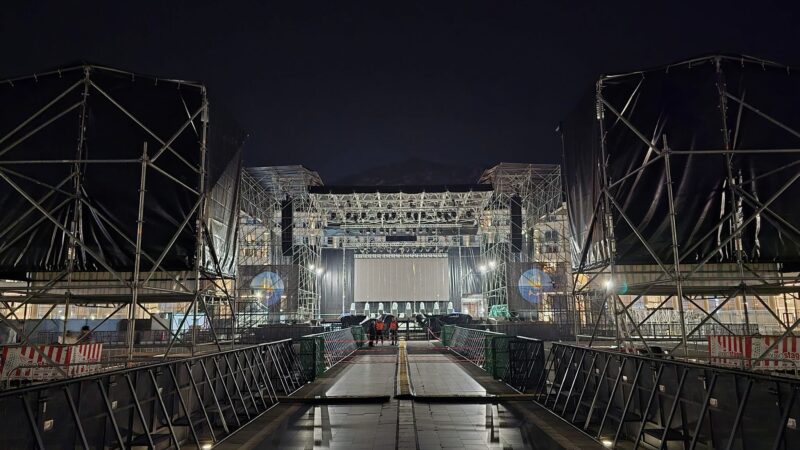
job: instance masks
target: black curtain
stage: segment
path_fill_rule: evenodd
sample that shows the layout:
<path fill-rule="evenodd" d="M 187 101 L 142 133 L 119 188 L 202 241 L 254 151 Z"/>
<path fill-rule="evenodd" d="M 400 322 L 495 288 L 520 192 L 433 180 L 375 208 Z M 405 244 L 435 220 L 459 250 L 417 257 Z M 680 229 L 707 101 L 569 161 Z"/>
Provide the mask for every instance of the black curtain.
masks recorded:
<path fill-rule="evenodd" d="M 321 258 L 321 266 L 324 271 L 320 279 L 321 308 L 321 315 L 338 315 L 344 312 L 349 312 L 350 305 L 353 301 L 354 271 L 354 250 L 331 249 L 322 249 Z M 342 306 L 344 294 L 344 309 Z"/>
<path fill-rule="evenodd" d="M 450 298 L 456 311 L 461 311 L 461 298 L 465 295 L 480 293 L 481 291 L 480 275 L 478 271 L 478 261 L 480 254 L 479 249 L 468 247 L 457 247 L 448 249 L 448 261 L 450 277 Z"/>

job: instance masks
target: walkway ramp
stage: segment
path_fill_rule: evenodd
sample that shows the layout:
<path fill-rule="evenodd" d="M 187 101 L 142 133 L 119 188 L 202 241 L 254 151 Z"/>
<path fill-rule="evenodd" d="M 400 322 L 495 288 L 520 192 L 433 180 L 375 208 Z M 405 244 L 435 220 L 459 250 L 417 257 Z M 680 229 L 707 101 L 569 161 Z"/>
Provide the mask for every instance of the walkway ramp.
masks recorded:
<path fill-rule="evenodd" d="M 350 450 L 367 449 L 431 449 L 454 448 L 477 449 L 586 448 L 600 448 L 596 442 L 578 433 L 568 438 L 561 437 L 561 444 L 551 439 L 541 439 L 542 432 L 520 406 L 508 403 L 533 403 L 528 399 L 520 398 L 514 390 L 489 376 L 478 367 L 458 355 L 448 352 L 437 343 L 424 341 L 401 342 L 399 346 L 383 345 L 361 348 L 328 371 L 284 400 L 272 410 L 215 447 L 222 449 L 287 449 L 346 448 Z M 409 385 L 404 389 L 404 378 Z M 550 415 L 545 410 L 538 413 Z"/>

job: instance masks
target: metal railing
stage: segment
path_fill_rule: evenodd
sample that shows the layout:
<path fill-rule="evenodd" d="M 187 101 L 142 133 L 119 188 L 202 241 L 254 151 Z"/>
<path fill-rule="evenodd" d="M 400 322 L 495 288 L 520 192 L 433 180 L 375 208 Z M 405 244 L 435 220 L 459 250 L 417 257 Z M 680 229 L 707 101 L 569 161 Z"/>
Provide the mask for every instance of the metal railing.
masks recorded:
<path fill-rule="evenodd" d="M 312 380 L 319 375 L 330 369 L 357 350 L 363 343 L 363 331 L 360 326 L 356 326 L 343 329 L 304 336 L 299 339 L 300 345 L 300 359 L 306 371 L 306 377 Z"/>
<path fill-rule="evenodd" d="M 800 447 L 800 433 L 797 428 L 797 419 L 800 415 L 800 381 L 792 379 L 665 359 L 654 358 L 563 344 L 553 344 L 543 371 L 539 375 L 535 391 L 540 404 L 609 447 L 660 448 L 788 449 Z"/>
<path fill-rule="evenodd" d="M 0 392 L 0 448 L 74 449 L 147 447 L 152 448 L 178 448 L 185 443 L 200 449 L 220 441 L 278 403 L 278 395 L 288 395 L 307 383 L 290 339 L 207 355 L 41 384 Z"/>
<path fill-rule="evenodd" d="M 545 351 L 543 341 L 535 339 L 517 336 L 516 338 L 510 341 L 508 345 L 509 357 L 508 364 L 502 379 L 505 383 L 522 393 L 536 388 L 540 376 L 544 369 Z"/>
<path fill-rule="evenodd" d="M 494 332 L 449 325 L 444 325 L 440 334 L 441 343 L 452 351 L 485 370 L 495 378 L 502 379 L 508 376 L 509 368 L 511 364 L 512 354 L 512 344 L 518 341 L 542 345 L 541 341 L 513 336 Z M 518 368 L 511 368 L 515 373 Z M 542 355 L 537 357 L 541 359 Z"/>
<path fill-rule="evenodd" d="M 449 347 L 452 351 L 478 366 L 483 368 L 486 358 L 486 350 L 485 337 L 492 332 L 489 332 L 481 330 L 458 327 L 453 327 L 453 331 L 449 341 Z"/>

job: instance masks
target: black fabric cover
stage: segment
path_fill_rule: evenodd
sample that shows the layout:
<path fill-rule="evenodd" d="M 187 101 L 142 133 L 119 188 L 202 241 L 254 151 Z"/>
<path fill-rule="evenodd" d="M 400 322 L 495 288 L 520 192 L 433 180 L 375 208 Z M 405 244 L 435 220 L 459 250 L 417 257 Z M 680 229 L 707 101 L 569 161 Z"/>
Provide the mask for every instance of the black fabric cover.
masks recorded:
<path fill-rule="evenodd" d="M 234 276 L 237 270 L 238 224 L 240 209 L 240 192 L 242 165 L 242 153 L 241 148 L 246 136 L 227 114 L 219 109 L 215 102 L 210 105 L 211 119 L 208 135 L 208 143 L 206 188 L 208 193 L 206 207 L 207 234 L 212 244 L 206 246 L 205 259 L 203 266 L 213 271 L 217 271 L 226 276 Z"/>
<path fill-rule="evenodd" d="M 480 257 L 480 252 L 478 248 L 470 247 L 452 247 L 448 249 L 448 260 L 450 279 L 450 301 L 453 301 L 455 311 L 461 311 L 461 300 L 464 296 L 481 293 L 482 288 L 481 283 L 481 275 L 478 269 Z"/>
<path fill-rule="evenodd" d="M 167 142 L 202 104 L 204 93 L 201 85 L 160 80 L 91 66 L 79 66 L 73 69 L 0 84 L 0 160 L 0 170 L 29 197 L 39 203 L 65 230 L 71 230 L 73 217 L 78 216 L 76 233 L 96 256 L 79 247 L 73 270 L 82 271 L 107 270 L 100 261 L 117 271 L 133 271 L 141 166 L 138 161 L 127 163 L 84 163 L 80 167 L 85 204 L 76 207 L 74 182 L 70 177 L 74 165 L 61 163 L 35 164 L 10 164 L 20 160 L 73 160 L 77 157 L 97 161 L 141 158 L 145 142 L 152 158 L 162 146 L 149 132 Z M 183 187 L 176 180 L 200 192 L 198 169 L 201 161 L 200 140 L 203 115 L 198 115 L 191 126 L 172 140 L 171 146 L 181 158 L 166 150 L 154 163 L 174 180 L 148 167 L 142 239 L 143 252 L 152 259 L 158 258 L 198 199 L 197 193 Z M 30 211 L 32 204 L 5 179 L 0 181 L 0 200 L 4 213 L 0 217 L 0 275 L 10 278 L 22 277 L 26 272 L 63 270 L 67 267 L 69 236 L 38 210 Z M 241 133 L 215 130 L 212 119 L 207 151 L 210 176 L 206 191 L 224 178 L 227 188 L 235 188 L 230 179 L 231 166 L 240 157 Z M 196 211 L 163 260 L 162 267 L 168 270 L 192 269 L 197 256 Z M 209 230 L 222 233 L 211 238 L 227 272 L 231 269 L 235 233 L 214 224 Z M 79 149 L 85 70 L 89 70 L 91 83 L 86 92 L 84 147 Z M 211 196 L 228 203 L 221 207 L 228 211 L 236 210 L 232 203 L 239 195 Z M 140 126 L 103 95 L 101 89 L 145 127 Z M 24 124 L 29 117 L 62 94 L 50 107 L 37 117 Z M 149 270 L 153 264 L 145 256 L 141 264 L 142 270 Z M 53 185 L 60 188 L 51 193 Z"/>
<path fill-rule="evenodd" d="M 739 103 L 720 94 L 727 92 L 794 130 L 800 130 L 800 108 L 787 99 L 800 97 L 800 76 L 787 68 L 751 59 L 713 56 L 650 71 L 602 78 L 599 84 L 602 96 L 647 138 L 654 140 L 657 148 L 664 148 L 664 135 L 671 150 L 697 153 L 670 156 L 679 248 L 683 262 L 698 262 L 711 255 L 711 262 L 730 262 L 736 259 L 733 242 L 710 254 L 733 230 L 732 218 L 724 222 L 720 219 L 732 212 L 744 222 L 755 213 L 754 203 L 738 192 L 733 206 L 727 182 L 726 156 L 718 154 L 700 154 L 700 150 L 721 150 L 726 148 L 725 129 L 730 147 L 736 149 L 800 149 L 800 138 L 747 108 L 740 109 Z M 602 178 L 601 125 L 605 135 L 609 192 L 661 260 L 672 263 L 672 245 L 664 160 L 658 161 L 618 184 L 614 183 L 658 156 L 606 107 L 599 121 L 595 89 L 581 100 L 577 108 L 562 124 L 564 173 L 569 211 L 574 263 L 579 264 L 585 241 L 589 244 L 588 263 L 609 261 L 610 254 L 601 229 L 603 209 L 592 226 L 592 217 L 601 195 Z M 743 246 L 746 260 L 758 262 L 795 262 L 800 260 L 800 211 L 796 206 L 800 184 L 794 183 L 762 214 L 743 228 Z M 733 177 L 742 190 L 762 202 L 767 201 L 800 169 L 798 154 L 736 154 L 731 161 Z M 610 207 L 616 249 L 614 259 L 621 264 L 651 264 L 655 261 L 616 207 Z"/>
<path fill-rule="evenodd" d="M 354 300 L 354 251 L 331 248 L 324 248 L 321 252 L 321 266 L 324 271 L 321 277 L 320 283 L 321 313 L 324 317 L 338 315 L 350 311 L 350 305 Z M 344 293 L 344 311 L 342 307 Z"/>

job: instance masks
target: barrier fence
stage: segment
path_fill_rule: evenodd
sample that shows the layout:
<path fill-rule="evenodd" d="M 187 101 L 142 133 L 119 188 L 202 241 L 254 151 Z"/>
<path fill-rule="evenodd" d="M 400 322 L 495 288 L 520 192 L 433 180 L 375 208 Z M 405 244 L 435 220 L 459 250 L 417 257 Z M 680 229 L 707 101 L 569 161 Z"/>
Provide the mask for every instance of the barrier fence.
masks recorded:
<path fill-rule="evenodd" d="M 199 449 L 218 442 L 276 404 L 279 396 L 291 394 L 307 382 L 290 339 L 207 355 L 46 383 L 0 392 L 0 448 L 76 449 L 149 447 L 154 448 L 178 448 L 186 443 Z"/>
<path fill-rule="evenodd" d="M 538 378 L 544 369 L 545 354 L 544 343 L 540 340 L 517 336 L 517 337 L 509 342 L 509 362 L 505 374 L 501 379 L 515 389 L 523 393 L 536 387 L 538 382 Z"/>
<path fill-rule="evenodd" d="M 800 449 L 800 433 L 798 426 L 800 412 L 800 379 L 679 361 L 557 343 L 553 343 L 546 357 L 543 342 L 535 339 L 506 336 L 499 338 L 491 333 L 445 325 L 441 333 L 442 344 L 522 393 L 532 394 L 538 403 L 607 447 L 615 448 L 760 449 Z M 501 377 L 496 370 L 502 363 L 489 363 L 502 345 L 507 345 L 507 362 Z"/>
<path fill-rule="evenodd" d="M 625 446 L 637 448 L 722 448 L 729 449 L 785 449 L 800 448 L 800 434 L 797 429 L 797 419 L 800 415 L 799 380 L 671 360 L 654 358 L 554 343 L 548 356 L 545 370 L 540 374 L 536 390 L 539 403 L 609 447 L 615 447 L 625 441 Z"/>
<path fill-rule="evenodd" d="M 305 370 L 306 379 L 312 380 L 334 366 L 362 346 L 364 341 L 364 334 L 362 326 L 354 326 L 348 328 L 304 336 L 297 340 L 300 344 L 300 361 Z"/>
<path fill-rule="evenodd" d="M 531 374 L 537 368 L 541 371 L 544 354 L 542 341 L 534 339 L 508 335 L 494 332 L 449 325 L 442 326 L 441 340 L 442 344 L 474 364 L 484 369 L 494 377 L 506 381 L 511 379 L 515 383 L 528 383 L 527 378 L 524 374 Z"/>

